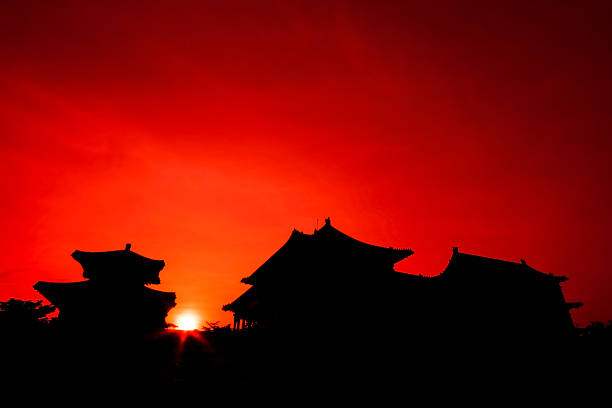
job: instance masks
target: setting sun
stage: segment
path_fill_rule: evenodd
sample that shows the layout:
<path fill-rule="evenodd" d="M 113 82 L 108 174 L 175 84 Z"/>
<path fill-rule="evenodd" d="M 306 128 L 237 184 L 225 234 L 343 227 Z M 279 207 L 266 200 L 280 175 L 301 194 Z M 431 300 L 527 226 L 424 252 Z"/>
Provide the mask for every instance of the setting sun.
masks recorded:
<path fill-rule="evenodd" d="M 183 330 L 187 331 L 194 330 L 198 329 L 200 324 L 199 317 L 195 313 L 191 312 L 184 312 L 177 317 L 177 327 L 179 330 Z"/>

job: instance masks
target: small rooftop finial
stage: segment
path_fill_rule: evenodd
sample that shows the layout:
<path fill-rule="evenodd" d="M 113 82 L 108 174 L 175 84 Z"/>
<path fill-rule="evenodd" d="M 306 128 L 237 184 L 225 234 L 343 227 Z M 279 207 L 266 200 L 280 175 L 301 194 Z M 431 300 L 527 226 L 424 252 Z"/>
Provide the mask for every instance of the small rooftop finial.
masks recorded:
<path fill-rule="evenodd" d="M 458 252 L 458 247 L 454 246 L 456 247 L 452 247 L 453 253 L 453 254 L 457 254 Z"/>
<path fill-rule="evenodd" d="M 520 260 L 521 264 L 526 266 L 527 265 L 525 260 L 523 259 Z"/>
<path fill-rule="evenodd" d="M 126 251 L 130 251 L 131 249 L 131 243 L 126 243 L 125 249 Z"/>
<path fill-rule="evenodd" d="M 325 225 L 331 225 L 330 217 L 326 217 L 328 218 L 325 218 Z"/>

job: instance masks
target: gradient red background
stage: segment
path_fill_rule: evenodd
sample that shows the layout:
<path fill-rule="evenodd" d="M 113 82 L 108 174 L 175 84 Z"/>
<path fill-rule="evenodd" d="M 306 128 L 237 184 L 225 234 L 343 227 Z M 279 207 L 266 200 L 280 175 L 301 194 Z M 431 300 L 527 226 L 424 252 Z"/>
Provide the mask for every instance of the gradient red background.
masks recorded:
<path fill-rule="evenodd" d="M 70 256 L 73 250 L 99 251 L 123 248 L 128 241 L 139 254 L 167 261 L 159 289 L 176 291 L 178 305 L 169 320 L 182 310 L 194 309 L 207 321 L 232 319 L 220 308 L 246 289 L 239 283 L 283 244 L 294 227 L 309 233 L 328 215 L 340 230 L 370 243 L 413 248 L 415 254 L 396 266 L 400 271 L 433 275 L 443 271 L 455 245 L 465 252 L 516 261 L 522 258 L 539 270 L 570 277 L 563 287 L 567 300 L 585 302 L 573 315 L 578 323 L 612 319 L 609 235 L 612 228 L 610 180 L 612 71 L 610 10 L 601 2 L 513 2 L 512 6 L 494 6 L 486 2 L 307 2 L 61 2 L 3 1 L 0 7 L 0 186 L 2 223 L 0 269 L 0 298 L 39 299 L 32 286 L 37 281 L 79 281 L 81 268 Z"/>

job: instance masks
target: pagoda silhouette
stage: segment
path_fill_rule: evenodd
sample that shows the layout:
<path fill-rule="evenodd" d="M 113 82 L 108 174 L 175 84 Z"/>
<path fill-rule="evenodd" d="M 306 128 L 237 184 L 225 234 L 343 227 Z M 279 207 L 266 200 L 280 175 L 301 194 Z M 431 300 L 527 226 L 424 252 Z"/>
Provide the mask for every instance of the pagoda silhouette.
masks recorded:
<path fill-rule="evenodd" d="M 160 283 L 159 273 L 165 266 L 164 261 L 150 259 L 131 251 L 131 244 L 127 244 L 124 250 L 101 252 L 88 252 L 77 250 L 71 255 L 83 268 L 84 281 L 65 283 L 39 281 L 33 287 L 59 309 L 58 321 L 67 327 L 82 329 L 106 329 L 114 328 L 124 330 L 150 332 L 167 327 L 166 318 L 168 311 L 175 306 L 176 294 L 152 289 L 146 285 Z"/>
<path fill-rule="evenodd" d="M 412 250 L 372 245 L 356 240 L 333 227 L 328 217 L 323 227 L 309 235 L 294 229 L 287 242 L 249 277 L 242 279 L 242 283 L 253 286 L 231 303 L 224 306 L 222 310 L 234 312 L 234 329 L 248 328 L 253 326 L 292 329 L 307 327 L 320 327 L 343 330 L 355 328 L 359 321 L 379 318 L 379 307 L 387 303 L 385 287 L 393 281 L 396 274 L 394 264 L 413 254 Z"/>
<path fill-rule="evenodd" d="M 252 287 L 222 309 L 234 313 L 234 329 L 265 327 L 287 330 L 320 328 L 337 332 L 352 333 L 372 327 L 393 334 L 392 338 L 430 341 L 444 339 L 495 339 L 508 342 L 512 339 L 557 338 L 572 336 L 576 333 L 569 310 L 581 306 L 580 302 L 566 303 L 560 284 L 568 278 L 540 272 L 523 261 L 517 263 L 463 253 L 454 247 L 448 266 L 440 275 L 429 277 L 394 271 L 394 264 L 413 254 L 413 250 L 371 245 L 357 240 L 337 230 L 328 217 L 323 227 L 310 235 L 295 230 L 283 246 L 242 282 Z"/>

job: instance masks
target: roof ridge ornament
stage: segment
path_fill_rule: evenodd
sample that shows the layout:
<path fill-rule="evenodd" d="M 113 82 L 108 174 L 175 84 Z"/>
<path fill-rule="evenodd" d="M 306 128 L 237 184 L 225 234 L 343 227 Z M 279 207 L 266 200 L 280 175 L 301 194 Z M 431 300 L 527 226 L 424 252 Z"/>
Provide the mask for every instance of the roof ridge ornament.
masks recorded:
<path fill-rule="evenodd" d="M 131 249 L 131 243 L 126 243 L 125 249 L 126 251 L 130 251 Z"/>

